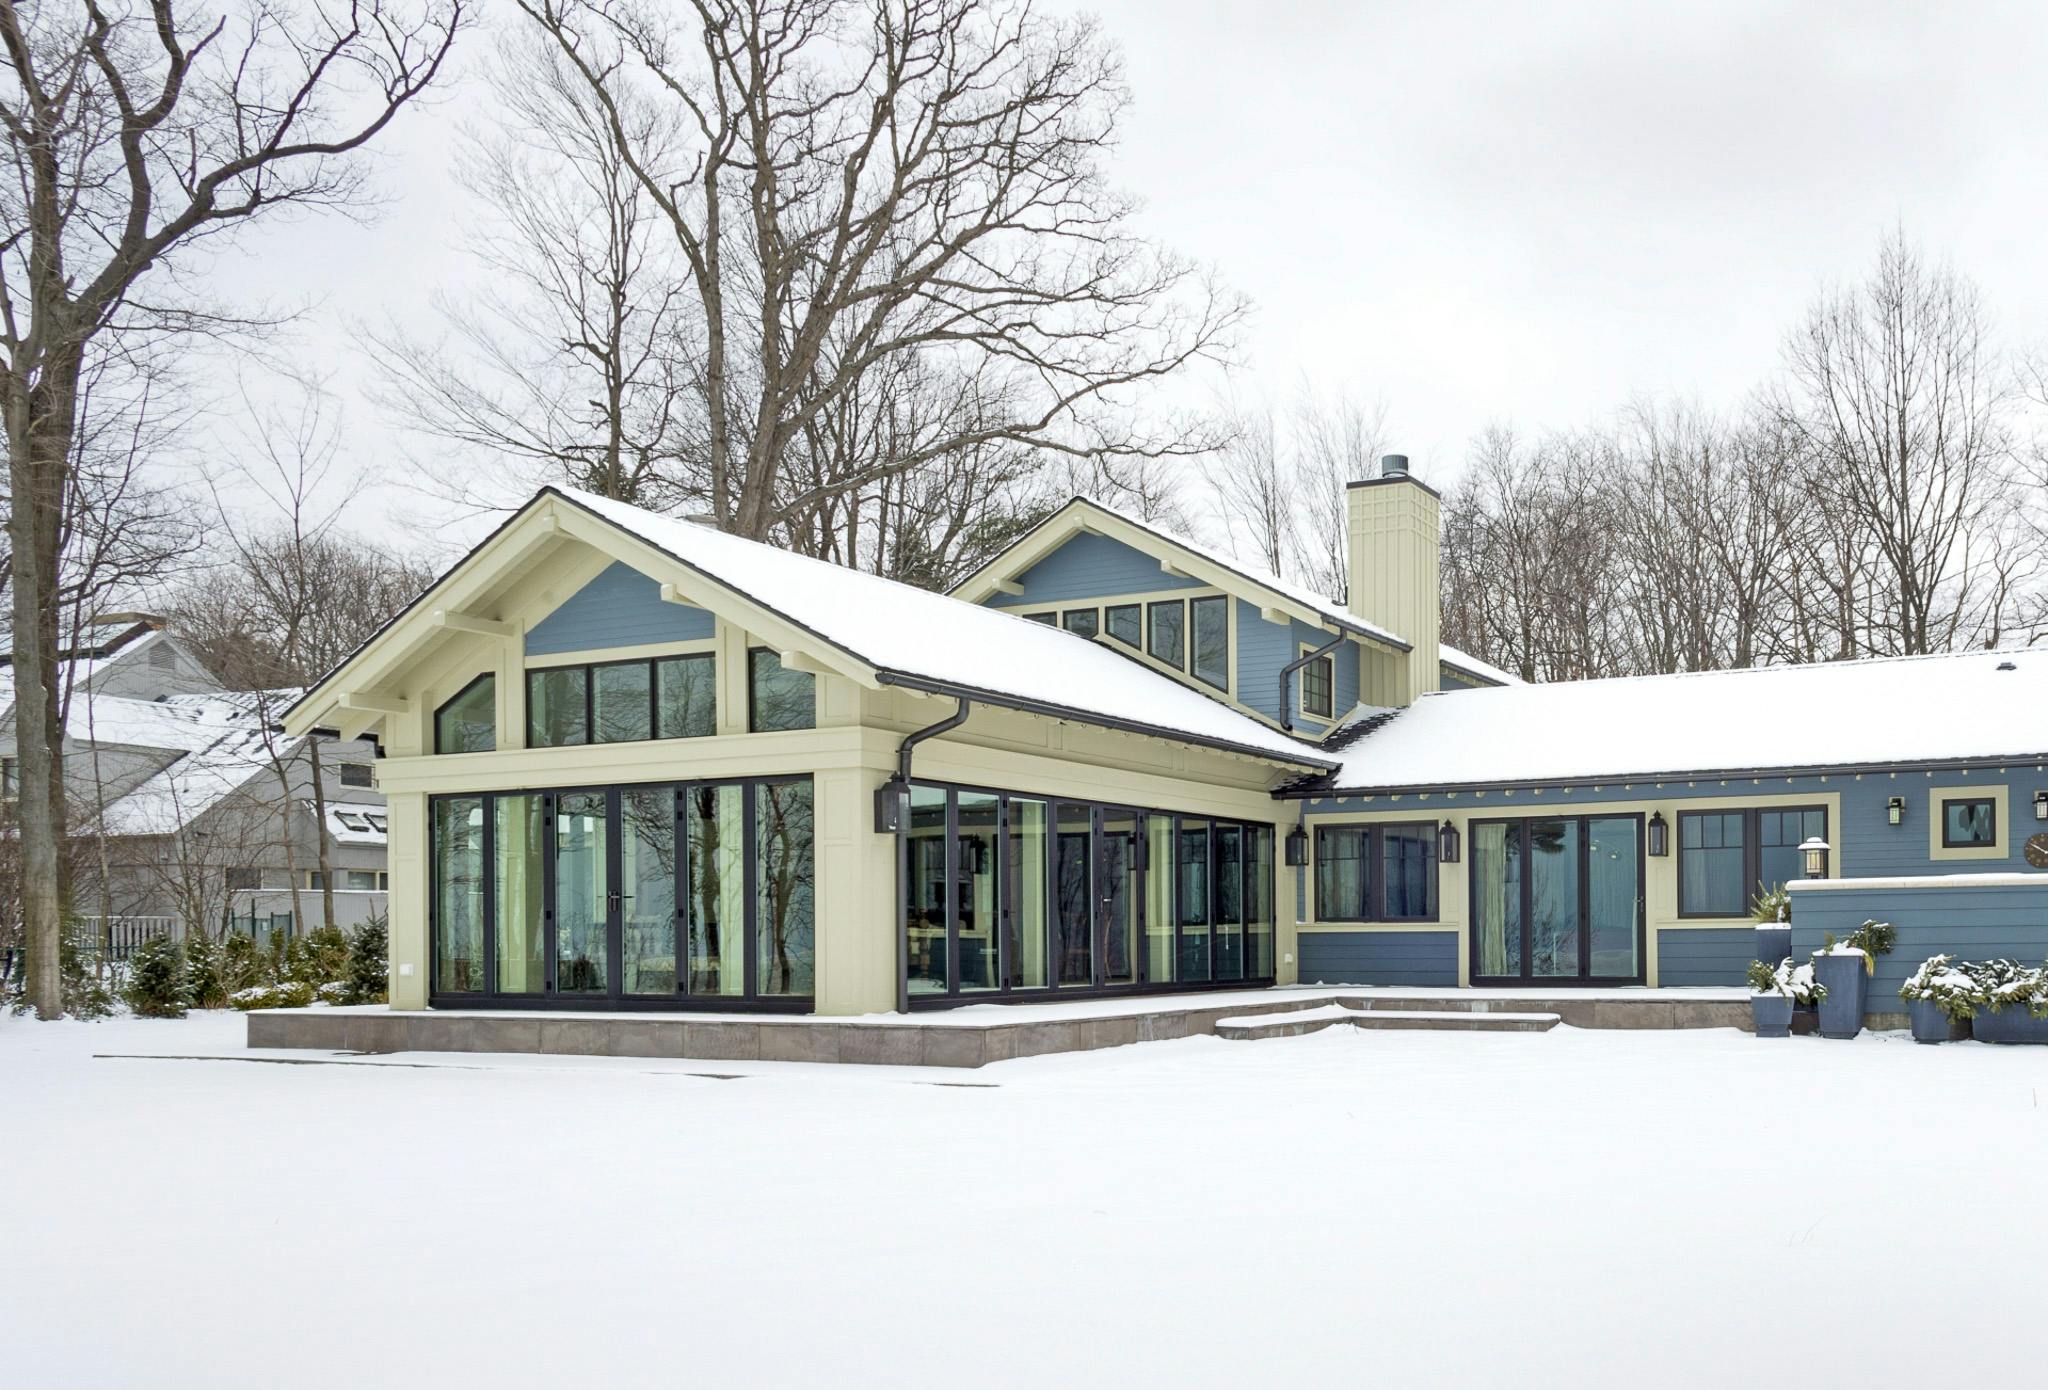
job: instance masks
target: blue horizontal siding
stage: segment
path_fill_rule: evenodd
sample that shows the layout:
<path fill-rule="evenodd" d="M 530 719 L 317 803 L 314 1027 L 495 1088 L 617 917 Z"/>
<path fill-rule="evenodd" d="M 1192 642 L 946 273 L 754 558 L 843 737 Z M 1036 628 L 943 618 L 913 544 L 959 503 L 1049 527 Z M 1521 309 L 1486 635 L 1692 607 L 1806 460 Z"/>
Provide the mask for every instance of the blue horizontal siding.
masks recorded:
<path fill-rule="evenodd" d="M 708 639 L 714 635 L 715 617 L 704 609 L 662 601 L 657 580 L 617 561 L 571 596 L 526 634 L 525 651 L 528 656 L 545 655 L 648 644 Z"/>
<path fill-rule="evenodd" d="M 1427 932 L 1304 932 L 1298 937 L 1299 979 L 1304 983 L 1375 985 L 1454 986 L 1458 984 L 1458 934 L 1453 931 Z"/>
<path fill-rule="evenodd" d="M 2048 958 L 2048 874 L 2038 883 L 1991 886 L 1946 886 L 1824 890 L 1794 893 L 1792 921 L 1793 954 L 1797 960 L 1820 948 L 1827 934 L 1843 939 L 1867 920 L 1889 921 L 1898 931 L 1898 943 L 1892 955 L 1878 959 L 1865 1006 L 1870 1013 L 1898 1013 L 1905 1007 L 1896 993 L 1907 977 L 1929 956 L 1946 953 L 1965 959 L 2008 958 L 2035 965 Z M 1960 867 L 1949 863 L 1943 867 L 1954 873 Z"/>
<path fill-rule="evenodd" d="M 1086 532 L 1077 533 L 1015 579 L 1024 591 L 1021 595 L 997 593 L 986 600 L 989 606 L 1032 609 L 1079 600 L 1101 600 L 1132 594 L 1203 586 L 1197 579 L 1166 574 L 1154 557 L 1116 540 Z"/>
<path fill-rule="evenodd" d="M 1236 688 L 1239 702 L 1273 719 L 1280 719 L 1279 676 L 1285 666 L 1303 654 L 1302 648 L 1317 649 L 1329 642 L 1331 634 L 1295 620 L 1277 624 L 1262 617 L 1258 606 L 1241 599 L 1236 602 Z M 1350 710 L 1358 699 L 1360 668 L 1359 645 L 1348 639 L 1335 651 L 1335 712 L 1340 716 Z M 1310 735 L 1322 733 L 1327 724 L 1295 714 L 1294 727 Z M 1297 712 L 1300 704 L 1299 672 L 1289 678 L 1289 700 Z"/>
<path fill-rule="evenodd" d="M 1744 984 L 1747 967 L 1756 955 L 1756 931 L 1752 926 L 1708 929 L 1660 930 L 1658 934 L 1658 984 L 1670 986 L 1700 985 L 1733 986 Z"/>

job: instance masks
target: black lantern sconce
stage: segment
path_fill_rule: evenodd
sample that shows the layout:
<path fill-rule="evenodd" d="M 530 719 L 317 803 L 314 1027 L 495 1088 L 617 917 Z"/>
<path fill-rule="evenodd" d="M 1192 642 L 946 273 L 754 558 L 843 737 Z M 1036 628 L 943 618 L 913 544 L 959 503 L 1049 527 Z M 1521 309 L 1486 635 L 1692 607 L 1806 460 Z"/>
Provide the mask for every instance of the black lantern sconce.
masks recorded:
<path fill-rule="evenodd" d="M 1440 863 L 1454 864 L 1459 862 L 1461 850 L 1461 837 L 1459 829 L 1447 818 L 1442 824 L 1438 832 L 1438 858 Z"/>
<path fill-rule="evenodd" d="M 1669 851 L 1668 834 L 1668 825 L 1662 813 L 1658 811 L 1653 813 L 1646 827 L 1647 852 L 1650 857 L 1666 857 Z"/>
<path fill-rule="evenodd" d="M 1902 796 L 1892 796 L 1887 803 L 1887 820 L 1889 825 L 1896 827 L 1903 823 L 1906 802 Z"/>
<path fill-rule="evenodd" d="M 907 824 L 910 792 L 908 783 L 897 777 L 893 777 L 875 791 L 874 830 L 880 834 L 895 834 L 901 832 Z"/>
<path fill-rule="evenodd" d="M 1803 857 L 1805 876 L 1810 879 L 1818 879 L 1824 877 L 1826 872 L 1826 859 L 1830 846 L 1826 841 L 1816 836 L 1808 839 L 1798 847 Z"/>
<path fill-rule="evenodd" d="M 1287 867 L 1306 867 L 1308 860 L 1308 837 L 1304 827 L 1299 824 L 1286 835 L 1284 847 L 1284 859 Z"/>

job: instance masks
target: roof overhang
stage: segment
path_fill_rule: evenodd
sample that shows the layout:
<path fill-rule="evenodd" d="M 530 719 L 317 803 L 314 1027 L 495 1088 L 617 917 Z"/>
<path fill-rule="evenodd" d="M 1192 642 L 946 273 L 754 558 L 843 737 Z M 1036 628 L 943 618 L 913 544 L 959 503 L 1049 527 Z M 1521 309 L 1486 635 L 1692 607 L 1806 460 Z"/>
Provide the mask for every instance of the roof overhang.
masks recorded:
<path fill-rule="evenodd" d="M 1906 772 L 1960 771 L 2048 764 L 2048 751 L 2037 753 L 1961 758 L 1761 767 L 1613 773 L 1570 777 L 1352 786 L 1298 782 L 1275 792 L 1276 797 L 1307 800 L 1367 797 L 1481 793 L 1494 791 L 1565 790 L 1685 782 L 1844 776 L 1855 777 Z M 1370 747 L 1369 739 L 1359 746 Z"/>

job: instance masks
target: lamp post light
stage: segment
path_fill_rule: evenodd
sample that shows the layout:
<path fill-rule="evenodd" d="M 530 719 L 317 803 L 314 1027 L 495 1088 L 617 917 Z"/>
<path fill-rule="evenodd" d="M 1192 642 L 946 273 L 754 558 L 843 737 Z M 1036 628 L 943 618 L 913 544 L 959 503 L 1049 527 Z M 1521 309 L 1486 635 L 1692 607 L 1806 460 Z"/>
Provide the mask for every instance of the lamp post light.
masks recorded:
<path fill-rule="evenodd" d="M 1896 827 L 1902 825 L 1905 809 L 1905 799 L 1900 796 L 1892 796 L 1887 803 L 1887 820 L 1890 825 Z"/>
<path fill-rule="evenodd" d="M 1826 872 L 1826 857 L 1830 849 L 1828 842 L 1817 836 L 1813 836 L 1801 843 L 1799 849 L 1803 857 L 1805 876 L 1810 879 L 1818 879 L 1824 877 Z"/>

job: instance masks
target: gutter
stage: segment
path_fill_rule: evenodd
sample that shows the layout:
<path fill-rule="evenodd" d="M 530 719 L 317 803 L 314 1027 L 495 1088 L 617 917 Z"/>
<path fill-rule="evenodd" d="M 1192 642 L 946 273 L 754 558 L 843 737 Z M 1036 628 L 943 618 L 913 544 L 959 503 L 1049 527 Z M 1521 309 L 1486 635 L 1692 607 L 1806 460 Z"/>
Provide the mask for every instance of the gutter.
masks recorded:
<path fill-rule="evenodd" d="M 1275 799 L 1312 799 L 1414 795 L 1511 790 L 1606 788 L 1637 784 L 1774 778 L 1851 776 L 1919 771 L 1966 771 L 2001 768 L 2021 764 L 2048 765 L 2048 751 L 2039 753 L 1945 759 L 1604 774 L 1592 776 L 1408 784 L 1360 787 L 1300 786 L 1275 790 Z M 1370 748 L 1369 738 L 1361 746 Z"/>
<path fill-rule="evenodd" d="M 896 978 L 897 1012 L 909 1014 L 907 923 L 908 828 L 907 817 L 898 827 L 896 838 Z M 959 695 L 956 712 L 943 719 L 905 735 L 899 744 L 895 777 L 899 795 L 908 800 L 914 750 L 918 744 L 966 724 L 971 712 L 971 700 Z"/>
<path fill-rule="evenodd" d="M 1278 678 L 1279 705 L 1281 726 L 1284 732 L 1292 733 L 1292 707 L 1289 697 L 1289 681 L 1294 674 L 1308 664 L 1333 654 L 1347 638 L 1343 633 L 1329 643 L 1302 656 L 1282 668 Z"/>
<path fill-rule="evenodd" d="M 1263 761 L 1333 771 L 1338 763 L 1305 753 L 1297 758 L 1271 750 L 1093 712 L 945 681 L 934 680 L 898 671 L 879 669 L 874 672 L 878 684 L 963 699 L 997 707 L 1194 745 L 1241 755 Z"/>

